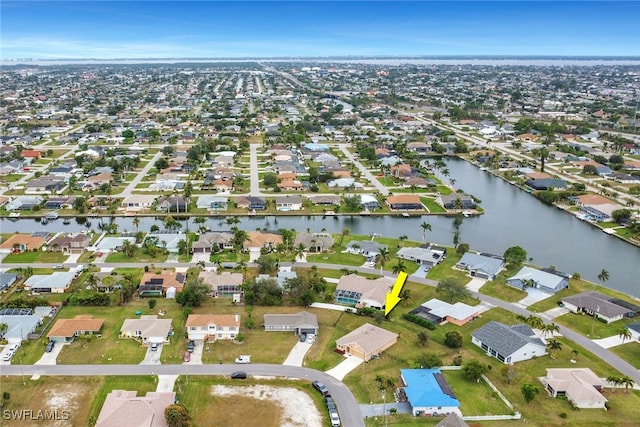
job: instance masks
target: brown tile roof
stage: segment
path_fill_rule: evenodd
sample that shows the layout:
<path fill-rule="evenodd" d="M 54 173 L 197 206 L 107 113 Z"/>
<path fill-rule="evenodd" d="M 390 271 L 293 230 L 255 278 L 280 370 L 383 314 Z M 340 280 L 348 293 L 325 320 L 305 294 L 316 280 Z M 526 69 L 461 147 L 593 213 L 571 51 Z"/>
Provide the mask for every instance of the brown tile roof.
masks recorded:
<path fill-rule="evenodd" d="M 582 195 L 577 197 L 580 203 L 587 205 L 611 204 L 615 204 L 615 202 L 602 196 L 595 194 L 588 194 Z"/>
<path fill-rule="evenodd" d="M 89 315 L 78 315 L 72 319 L 58 319 L 47 335 L 48 338 L 57 337 L 70 337 L 74 335 L 78 332 L 90 331 L 91 332 L 99 332 L 104 322 L 104 319 L 94 319 Z"/>
<path fill-rule="evenodd" d="M 278 244 L 283 242 L 282 236 L 278 234 L 266 233 L 261 232 L 257 231 L 249 231 L 247 240 L 245 241 L 243 246 L 246 248 L 253 247 L 262 247 L 267 245 L 270 243 L 274 246 Z"/>
<path fill-rule="evenodd" d="M 45 239 L 41 237 L 34 237 L 28 234 L 14 234 L 1 244 L 0 248 L 12 249 L 14 244 L 18 243 L 19 244 L 26 245 L 28 249 L 36 249 L 40 247 L 45 243 Z"/>
<path fill-rule="evenodd" d="M 190 314 L 187 319 L 186 323 L 186 327 L 197 326 L 204 326 L 214 324 L 217 326 L 233 326 L 240 327 L 240 315 L 222 314 Z"/>
<path fill-rule="evenodd" d="M 388 204 L 411 203 L 421 204 L 420 197 L 417 195 L 402 194 L 404 195 L 399 195 L 391 196 L 387 197 L 386 200 Z"/>
<path fill-rule="evenodd" d="M 180 281 L 179 278 L 183 280 L 184 274 L 169 270 L 164 270 L 159 274 L 148 272 L 144 274 L 140 282 L 141 285 L 145 284 L 155 279 L 162 279 L 162 283 L 163 291 L 166 292 L 169 287 L 175 287 L 177 292 L 181 292 L 183 288 L 184 284 L 184 280 Z"/>
<path fill-rule="evenodd" d="M 541 172 L 534 172 L 525 175 L 526 178 L 537 180 L 538 179 L 544 179 L 551 178 L 553 177 L 549 174 Z"/>

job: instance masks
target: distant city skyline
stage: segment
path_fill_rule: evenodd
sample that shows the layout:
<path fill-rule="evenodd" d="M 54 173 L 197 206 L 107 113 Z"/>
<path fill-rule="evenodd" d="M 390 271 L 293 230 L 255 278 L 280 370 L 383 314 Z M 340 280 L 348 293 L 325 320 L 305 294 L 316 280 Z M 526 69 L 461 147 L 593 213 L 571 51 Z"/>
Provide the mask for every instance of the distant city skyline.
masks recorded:
<path fill-rule="evenodd" d="M 497 2 L 473 1 L 433 2 L 429 1 L 325 2 L 244 1 L 230 2 L 205 1 L 189 2 L 161 1 L 128 2 L 78 1 L 56 2 L 4 1 L 0 4 L 1 28 L 0 58 L 4 60 L 15 58 L 51 59 L 168 58 L 234 58 L 375 56 L 640 56 L 640 2 L 626 1 L 550 2 L 503 1 Z"/>

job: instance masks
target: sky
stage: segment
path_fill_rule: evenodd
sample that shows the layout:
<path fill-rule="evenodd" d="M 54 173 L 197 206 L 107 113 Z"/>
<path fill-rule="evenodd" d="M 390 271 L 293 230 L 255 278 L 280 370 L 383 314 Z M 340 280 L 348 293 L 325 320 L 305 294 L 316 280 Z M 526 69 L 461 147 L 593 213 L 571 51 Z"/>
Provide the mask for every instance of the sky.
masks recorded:
<path fill-rule="evenodd" d="M 496 1 L 419 1 L 415 2 L 395 1 L 231 1 L 141 1 L 2 1 L 0 5 L 0 59 L 30 58 L 39 59 L 185 58 L 308 57 L 351 56 L 517 55 L 524 56 L 640 56 L 640 2 L 636 1 Z"/>

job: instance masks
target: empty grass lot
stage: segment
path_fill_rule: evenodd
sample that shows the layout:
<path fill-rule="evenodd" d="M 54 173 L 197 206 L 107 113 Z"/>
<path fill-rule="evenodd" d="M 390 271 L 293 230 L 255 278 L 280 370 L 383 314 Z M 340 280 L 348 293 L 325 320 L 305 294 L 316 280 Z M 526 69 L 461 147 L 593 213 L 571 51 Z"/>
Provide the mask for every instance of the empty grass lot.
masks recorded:
<path fill-rule="evenodd" d="M 48 252 L 36 251 L 34 252 L 27 252 L 16 254 L 10 254 L 5 257 L 2 261 L 4 263 L 24 263 L 28 264 L 39 263 L 59 263 L 65 261 L 69 256 L 58 252 Z"/>
<path fill-rule="evenodd" d="M 512 412 L 501 399 L 493 392 L 485 381 L 475 382 L 466 380 L 462 375 L 462 371 L 444 370 L 442 373 L 451 387 L 460 403 L 460 409 L 463 414 L 468 415 L 493 415 L 508 414 Z M 477 396 L 484 396 L 480 400 Z"/>
<path fill-rule="evenodd" d="M 640 342 L 635 341 L 633 342 L 626 342 L 622 345 L 616 346 L 608 349 L 629 363 L 637 369 L 640 369 Z"/>

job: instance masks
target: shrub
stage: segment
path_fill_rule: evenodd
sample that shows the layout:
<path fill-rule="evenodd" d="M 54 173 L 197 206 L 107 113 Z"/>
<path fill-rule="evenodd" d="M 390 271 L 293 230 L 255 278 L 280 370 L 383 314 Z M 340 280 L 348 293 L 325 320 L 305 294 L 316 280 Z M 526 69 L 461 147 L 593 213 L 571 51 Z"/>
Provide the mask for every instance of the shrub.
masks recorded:
<path fill-rule="evenodd" d="M 426 328 L 430 330 L 435 330 L 436 326 L 434 323 L 428 320 L 416 315 L 410 313 L 406 313 L 401 317 L 405 320 L 409 321 L 418 325 Z"/>
<path fill-rule="evenodd" d="M 560 413 L 559 416 L 560 418 L 565 419 L 568 417 L 567 413 L 563 412 L 564 413 Z"/>
<path fill-rule="evenodd" d="M 457 331 L 450 331 L 445 334 L 445 338 L 444 343 L 447 347 L 452 348 L 458 348 L 462 347 L 463 341 L 463 337 L 461 333 Z"/>

